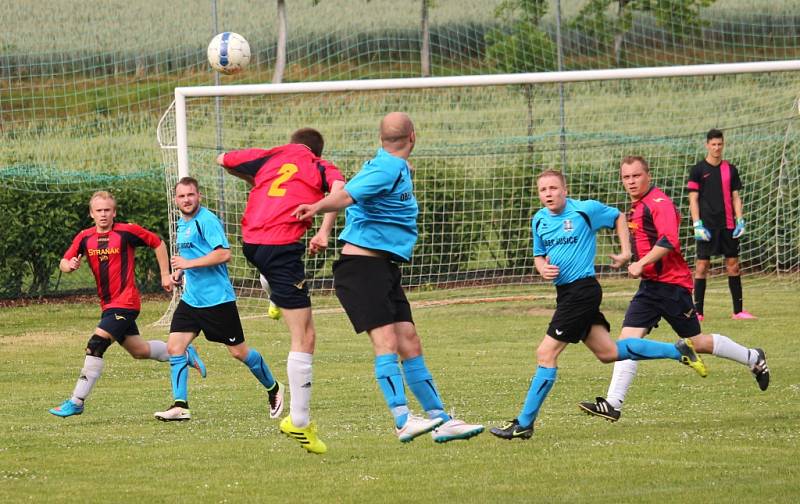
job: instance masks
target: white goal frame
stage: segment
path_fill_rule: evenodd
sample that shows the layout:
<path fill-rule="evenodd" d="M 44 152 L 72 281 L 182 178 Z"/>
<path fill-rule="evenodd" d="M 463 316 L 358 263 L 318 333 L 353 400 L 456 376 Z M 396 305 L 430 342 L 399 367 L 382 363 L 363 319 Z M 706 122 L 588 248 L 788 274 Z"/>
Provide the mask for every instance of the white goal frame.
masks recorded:
<path fill-rule="evenodd" d="M 480 89 L 541 85 L 548 86 L 575 83 L 703 77 L 800 72 L 800 60 L 787 60 L 724 64 L 714 64 L 597 70 L 444 77 L 305 82 L 277 84 L 267 83 L 259 84 L 185 87 L 175 87 L 175 99 L 162 116 L 157 129 L 157 136 L 165 157 L 168 182 L 174 177 L 202 176 L 204 166 L 190 166 L 190 160 L 197 160 L 195 149 L 211 150 L 209 139 L 199 140 L 210 133 L 209 128 L 197 133 L 198 145 L 189 145 L 190 129 L 194 127 L 195 113 L 207 110 L 208 100 L 203 100 L 194 108 L 198 98 L 254 97 L 260 95 L 276 97 L 284 95 L 342 94 L 364 92 L 383 92 L 390 95 L 417 90 L 422 97 L 425 89 L 470 94 L 472 88 L 480 95 L 486 94 L 491 101 L 494 90 L 485 93 Z M 423 258 L 413 262 L 406 278 L 409 287 L 422 287 L 435 284 L 445 287 L 478 287 L 488 285 L 506 286 L 517 283 L 530 283 L 532 278 L 522 271 L 529 266 L 518 264 L 522 244 L 515 232 L 523 230 L 514 227 L 508 235 L 501 238 L 510 254 L 501 255 L 499 261 L 506 261 L 503 265 L 491 263 L 484 268 L 480 258 L 476 269 L 454 270 L 455 274 L 451 277 L 447 265 L 460 265 L 457 248 L 462 242 L 454 241 L 456 250 L 450 259 L 447 252 L 441 257 L 446 268 L 442 275 L 430 273 L 429 268 L 437 268 L 440 263 L 426 259 L 432 257 L 441 258 L 435 248 L 415 257 Z M 240 298 L 254 299 L 249 308 L 257 316 L 264 316 L 263 301 L 265 294 L 259 286 L 257 278 L 249 271 L 233 284 Z M 557 100 L 561 100 L 561 131 L 564 131 L 564 95 L 560 92 L 549 95 L 551 126 L 558 126 Z M 781 251 L 775 249 L 775 274 L 789 273 L 789 279 L 795 280 L 800 270 L 799 262 L 795 260 L 789 270 L 780 266 Z M 780 106 L 789 106 L 792 113 L 797 113 L 799 91 L 787 87 Z M 484 302 L 494 299 L 506 299 L 500 291 L 491 296 L 476 290 L 469 294 L 469 302 Z M 780 164 L 782 168 L 788 158 L 798 159 L 796 146 L 787 157 L 786 144 L 790 129 L 787 124 Z M 328 276 L 320 277 L 320 292 L 330 290 Z M 603 104 L 580 103 L 584 113 L 593 109 Z M 512 181 L 519 175 L 512 173 L 499 181 L 502 188 L 505 180 Z M 793 186 L 787 197 L 796 198 L 799 188 Z M 217 151 L 220 151 L 219 120 L 217 116 Z M 520 223 L 514 207 L 505 210 L 514 213 L 515 226 Z M 653 103 L 653 112 L 657 117 L 660 104 Z M 775 247 L 779 247 L 783 237 L 776 235 Z M 239 213 L 244 200 L 238 199 L 236 203 Z M 449 231 L 435 230 L 437 237 Z M 423 174 L 431 171 L 423 164 Z M 456 177 L 461 177 L 464 172 L 458 169 Z M 796 218 L 796 212 L 791 212 L 787 217 Z M 552 148 L 550 158 L 558 156 Z M 780 218 L 778 206 L 774 217 Z M 443 183 L 451 183 L 446 175 Z M 463 179 L 453 178 L 456 184 Z M 219 205 L 226 205 L 224 197 Z M 789 119 L 782 113 L 781 120 Z M 510 129 L 512 139 L 516 133 Z M 170 220 L 174 219 L 174 213 L 170 213 Z M 174 298 L 167 315 L 175 303 Z M 170 221 L 172 232 L 175 223 Z M 474 239 L 467 232 L 468 240 Z M 778 193 L 785 191 L 779 187 Z M 219 103 L 216 108 L 219 115 Z"/>
<path fill-rule="evenodd" d="M 186 97 L 213 97 L 275 94 L 336 92 L 381 90 L 434 88 L 561 83 L 625 79 L 638 79 L 717 75 L 800 71 L 800 60 L 787 60 L 723 64 L 714 64 L 616 69 L 507 74 L 441 77 L 307 82 L 291 83 L 182 87 L 175 88 L 175 126 L 178 172 L 179 177 L 189 176 L 188 135 L 186 112 Z"/>

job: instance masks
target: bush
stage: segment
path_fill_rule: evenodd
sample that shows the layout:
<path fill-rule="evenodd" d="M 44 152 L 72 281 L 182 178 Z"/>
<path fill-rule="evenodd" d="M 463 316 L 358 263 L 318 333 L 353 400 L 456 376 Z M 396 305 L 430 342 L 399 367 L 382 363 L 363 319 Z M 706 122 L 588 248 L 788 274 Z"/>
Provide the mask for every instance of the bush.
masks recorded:
<path fill-rule="evenodd" d="M 112 191 L 118 201 L 117 222 L 135 222 L 168 239 L 167 207 L 165 203 L 163 175 L 155 170 L 137 176 L 107 177 L 70 184 L 67 193 L 31 191 L 32 187 L 52 187 L 52 180 L 33 180 L 23 188 L 0 186 L 0 212 L 6 218 L 0 234 L 0 298 L 10 298 L 22 296 L 42 296 L 53 293 L 51 278 L 58 268 L 61 257 L 79 230 L 93 226 L 88 214 L 88 199 L 94 191 L 104 189 Z M 144 253 L 140 253 L 137 262 L 137 283 L 144 291 L 160 288 L 160 273 L 153 252 Z M 43 172 L 32 169 L 32 178 L 40 177 Z M 63 173 L 59 178 L 69 178 L 69 174 Z"/>

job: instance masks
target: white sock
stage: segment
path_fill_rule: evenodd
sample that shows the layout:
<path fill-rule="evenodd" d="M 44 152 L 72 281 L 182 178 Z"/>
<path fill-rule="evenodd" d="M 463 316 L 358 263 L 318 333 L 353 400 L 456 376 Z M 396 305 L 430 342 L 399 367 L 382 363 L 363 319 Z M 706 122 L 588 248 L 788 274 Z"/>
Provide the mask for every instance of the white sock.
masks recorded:
<path fill-rule="evenodd" d="M 713 355 L 735 361 L 745 365 L 751 366 L 755 363 L 755 359 L 751 362 L 751 353 L 756 354 L 745 347 L 735 342 L 726 336 L 719 334 L 712 334 L 713 342 Z"/>
<path fill-rule="evenodd" d="M 623 403 L 627 393 L 628 389 L 632 383 L 637 373 L 638 366 L 638 362 L 633 360 L 625 360 L 615 362 L 611 381 L 608 390 L 606 399 L 615 409 L 621 409 Z"/>
<path fill-rule="evenodd" d="M 294 426 L 302 428 L 308 425 L 310 421 L 310 406 L 312 382 L 312 370 L 313 354 L 300 352 L 289 352 L 287 362 L 287 372 L 290 390 L 290 414 L 292 423 Z"/>
<path fill-rule="evenodd" d="M 93 356 L 86 356 L 84 364 L 79 378 L 72 394 L 71 401 L 79 406 L 83 405 L 84 401 L 90 394 L 95 384 L 101 375 L 104 365 L 104 359 Z"/>
<path fill-rule="evenodd" d="M 166 342 L 159 340 L 150 340 L 148 341 L 150 352 L 150 359 L 156 360 L 160 362 L 165 362 L 169 361 L 169 355 L 167 350 L 167 346 Z"/>

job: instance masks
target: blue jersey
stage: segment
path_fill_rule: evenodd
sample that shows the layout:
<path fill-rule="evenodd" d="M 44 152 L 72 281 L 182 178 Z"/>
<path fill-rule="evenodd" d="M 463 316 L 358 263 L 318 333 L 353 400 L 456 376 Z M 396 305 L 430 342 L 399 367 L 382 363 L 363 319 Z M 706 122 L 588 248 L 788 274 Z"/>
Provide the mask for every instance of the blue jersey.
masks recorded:
<path fill-rule="evenodd" d="M 613 228 L 620 213 L 616 208 L 610 207 L 594 200 L 575 200 L 567 198 L 564 210 L 558 214 L 553 214 L 546 208 L 540 209 L 532 218 L 533 242 L 534 256 L 547 256 L 550 263 L 560 268 L 558 277 L 552 282 L 556 285 L 564 285 L 583 278 L 595 276 L 594 260 L 596 253 L 596 232 L 603 228 Z"/>
<path fill-rule="evenodd" d="M 418 205 L 413 193 L 413 187 L 410 168 L 406 160 L 392 155 L 380 148 L 375 157 L 365 163 L 359 173 L 348 182 L 344 188 L 355 203 L 347 208 L 345 228 L 339 236 L 339 240 L 361 247 L 387 252 L 395 260 L 406 262 L 410 260 L 417 237 L 417 225 Z"/>
<path fill-rule="evenodd" d="M 205 256 L 217 248 L 230 249 L 222 224 L 215 214 L 204 207 L 200 207 L 199 211 L 189 220 L 179 219 L 177 227 L 177 246 L 180 256 L 190 260 Z M 226 263 L 213 266 L 187 269 L 184 273 L 184 287 L 182 295 L 182 300 L 191 306 L 200 308 L 213 306 L 232 301 L 236 299 L 229 277 Z"/>

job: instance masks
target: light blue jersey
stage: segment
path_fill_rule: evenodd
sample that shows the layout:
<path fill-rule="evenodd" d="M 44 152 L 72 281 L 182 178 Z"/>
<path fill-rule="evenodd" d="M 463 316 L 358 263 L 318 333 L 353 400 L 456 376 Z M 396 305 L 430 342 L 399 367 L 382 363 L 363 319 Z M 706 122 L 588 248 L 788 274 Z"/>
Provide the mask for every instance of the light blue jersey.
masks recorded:
<path fill-rule="evenodd" d="M 603 228 L 614 228 L 616 220 L 620 213 L 616 208 L 610 207 L 594 200 L 574 200 L 567 197 L 564 211 L 554 215 L 546 208 L 540 209 L 532 218 L 533 242 L 534 256 L 548 256 L 550 263 L 560 268 L 558 277 L 552 282 L 556 285 L 564 285 L 583 278 L 595 276 L 594 260 L 596 253 L 596 232 Z"/>
<path fill-rule="evenodd" d="M 217 248 L 230 249 L 222 224 L 215 214 L 204 207 L 200 207 L 199 211 L 189 220 L 179 219 L 177 227 L 177 246 L 180 256 L 188 259 L 194 259 L 205 256 Z M 191 306 L 199 308 L 214 306 L 236 300 L 235 294 L 231 285 L 226 264 L 222 263 L 214 266 L 188 269 L 184 271 L 184 288 L 182 296 L 182 300 Z"/>
<path fill-rule="evenodd" d="M 417 237 L 417 225 L 418 205 L 413 193 L 413 187 L 410 168 L 406 160 L 392 155 L 381 148 L 373 159 L 367 161 L 357 175 L 346 184 L 345 189 L 355 203 L 346 209 L 346 225 L 338 240 L 369 249 L 388 252 L 395 260 L 406 262 L 410 260 Z"/>

